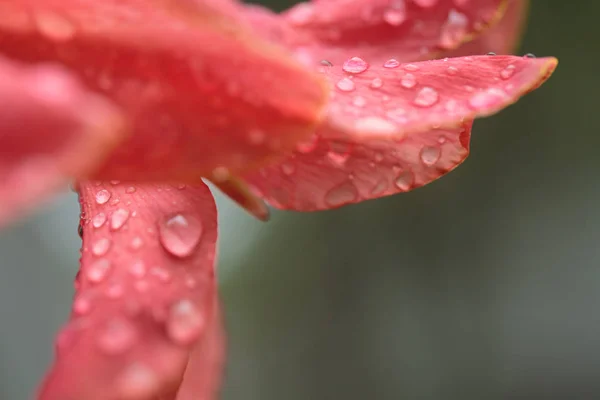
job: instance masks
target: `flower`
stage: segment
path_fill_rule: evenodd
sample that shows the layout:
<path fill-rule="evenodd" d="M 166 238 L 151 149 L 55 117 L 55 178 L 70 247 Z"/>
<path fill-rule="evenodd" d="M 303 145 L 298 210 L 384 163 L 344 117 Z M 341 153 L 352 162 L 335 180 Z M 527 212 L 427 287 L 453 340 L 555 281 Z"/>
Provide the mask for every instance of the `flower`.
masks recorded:
<path fill-rule="evenodd" d="M 259 218 L 267 219 L 263 198 L 276 207 L 306 211 L 326 209 L 418 188 L 447 173 L 467 157 L 473 119 L 499 111 L 544 82 L 556 67 L 556 59 L 490 55 L 446 58 L 468 50 L 508 52 L 519 26 L 524 2 L 516 0 L 345 0 L 304 2 L 279 16 L 256 6 L 213 0 L 16 0 L 0 5 L 0 183 L 0 223 L 10 220 L 70 179 L 76 179 L 81 206 L 82 253 L 71 319 L 58 337 L 55 362 L 38 395 L 43 400 L 168 399 L 212 399 L 217 393 L 223 364 L 223 335 L 213 268 L 217 235 L 216 209 L 210 191 L 200 178 L 208 179 Z M 460 48 L 495 23 L 488 33 Z"/>

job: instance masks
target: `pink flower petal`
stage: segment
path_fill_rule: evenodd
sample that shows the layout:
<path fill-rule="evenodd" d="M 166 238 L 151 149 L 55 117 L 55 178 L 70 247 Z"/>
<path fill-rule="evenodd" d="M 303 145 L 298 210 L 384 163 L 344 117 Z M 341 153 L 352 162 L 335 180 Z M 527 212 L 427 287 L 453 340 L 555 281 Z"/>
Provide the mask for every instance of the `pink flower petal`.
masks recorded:
<path fill-rule="evenodd" d="M 505 13 L 499 21 L 472 41 L 465 44 L 454 51 L 449 52 L 448 56 L 456 57 L 477 54 L 485 54 L 489 52 L 494 52 L 498 54 L 510 54 L 515 51 L 522 33 L 526 20 L 529 4 L 529 0 L 509 0 Z"/>
<path fill-rule="evenodd" d="M 217 238 L 215 205 L 209 189 L 204 185 L 175 187 L 169 186 L 85 182 L 78 185 L 81 199 L 83 240 L 81 268 L 76 281 L 76 292 L 71 319 L 59 336 L 55 363 L 42 388 L 40 398 L 44 400 L 104 400 L 108 399 L 131 400 L 149 400 L 176 393 L 186 372 L 189 357 L 198 347 L 205 350 L 200 354 L 196 354 L 193 361 L 205 367 L 194 371 L 203 385 L 197 387 L 199 398 L 211 398 L 220 374 L 223 350 L 220 343 L 220 321 L 214 310 L 218 310 L 214 269 L 215 245 Z"/>
<path fill-rule="evenodd" d="M 11 58 L 31 63 L 55 61 L 71 69 L 92 89 L 105 94 L 123 109 L 133 134 L 92 178 L 103 180 L 118 178 L 125 180 L 195 180 L 200 176 L 209 176 L 216 167 L 227 167 L 232 173 L 258 165 L 278 151 L 290 149 L 298 139 L 307 136 L 321 117 L 326 100 L 326 85 L 318 75 L 306 69 L 284 51 L 255 37 L 238 17 L 236 4 L 228 2 L 211 1 L 113 0 L 14 0 L 0 5 L 0 52 Z"/>
<path fill-rule="evenodd" d="M 315 1 L 298 4 L 284 14 L 287 22 L 297 30 L 297 36 L 283 35 L 289 46 L 296 48 L 303 53 L 311 54 L 315 63 L 324 58 L 336 65 L 341 63 L 351 54 L 370 59 L 374 62 L 381 63 L 386 59 L 395 58 L 401 61 L 412 61 L 429 58 L 430 54 L 456 48 L 483 30 L 501 15 L 504 0 L 460 1 L 447 0 L 342 0 L 338 1 Z"/>
<path fill-rule="evenodd" d="M 28 68 L 0 57 L 0 156 L 0 225 L 38 201 L 40 197 L 65 185 L 70 177 L 81 177 L 96 167 L 123 136 L 123 125 L 119 110 L 106 100 L 85 90 L 67 71 L 54 65 L 41 65 Z"/>
<path fill-rule="evenodd" d="M 436 129 L 421 133 L 409 135 L 402 141 L 384 140 L 377 140 L 354 142 L 318 138 L 298 151 L 279 165 L 263 169 L 247 178 L 270 204 L 278 208 L 308 211 L 336 208 L 344 205 L 412 190 L 433 181 L 456 167 L 467 157 L 470 137 L 471 122 L 463 126 L 451 129 Z"/>
<path fill-rule="evenodd" d="M 328 75 L 336 87 L 326 123 L 318 130 L 313 140 L 303 143 L 283 162 L 245 177 L 264 198 L 276 207 L 306 211 L 334 208 L 347 204 L 406 191 L 422 186 L 436 179 L 460 164 L 468 154 L 471 121 L 477 117 L 489 115 L 517 101 L 520 96 L 539 86 L 552 72 L 556 65 L 554 58 L 540 59 L 505 56 L 481 56 L 432 61 L 386 67 L 371 67 L 360 73 L 346 73 L 343 67 L 323 67 L 324 73 Z"/>

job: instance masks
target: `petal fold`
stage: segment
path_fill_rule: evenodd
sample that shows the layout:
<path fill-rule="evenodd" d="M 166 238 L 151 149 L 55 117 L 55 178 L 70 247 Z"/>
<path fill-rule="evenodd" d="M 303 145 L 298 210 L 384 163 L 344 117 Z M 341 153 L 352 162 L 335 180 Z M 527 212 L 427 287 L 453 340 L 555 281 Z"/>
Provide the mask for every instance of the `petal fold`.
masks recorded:
<path fill-rule="evenodd" d="M 225 167 L 233 173 L 261 164 L 275 153 L 293 147 L 297 140 L 309 134 L 321 117 L 326 100 L 327 86 L 318 74 L 307 70 L 283 50 L 256 37 L 239 17 L 235 3 L 203 0 L 186 1 L 146 0 L 45 0 L 16 0 L 0 5 L 0 52 L 12 58 L 31 63 L 55 61 L 71 69 L 93 90 L 105 94 L 124 110 L 134 133 L 92 178 L 100 180 L 112 179 L 133 180 L 184 180 L 195 182 L 199 176 L 210 176 L 214 168 Z"/>
<path fill-rule="evenodd" d="M 203 365 L 194 369 L 194 379 L 203 383 L 194 387 L 197 398 L 212 399 L 220 379 L 223 353 L 214 268 L 217 229 L 216 209 L 210 190 L 204 185 L 172 187 L 146 184 L 134 186 L 117 183 L 96 183 L 86 182 L 79 185 L 82 219 L 83 242 L 80 271 L 76 280 L 76 295 L 70 320 L 59 336 L 56 359 L 40 393 L 40 400 L 152 400 L 158 398 L 175 398 L 185 376 L 188 363 Z M 199 354 L 195 349 L 203 349 Z"/>
<path fill-rule="evenodd" d="M 81 177 L 98 167 L 108 153 L 125 135 L 123 119 L 118 108 L 102 97 L 88 91 L 63 68 L 49 64 L 26 68 L 22 65 L 0 57 L 0 156 L 0 225 L 38 201 L 40 197 L 65 186 L 71 177 Z"/>

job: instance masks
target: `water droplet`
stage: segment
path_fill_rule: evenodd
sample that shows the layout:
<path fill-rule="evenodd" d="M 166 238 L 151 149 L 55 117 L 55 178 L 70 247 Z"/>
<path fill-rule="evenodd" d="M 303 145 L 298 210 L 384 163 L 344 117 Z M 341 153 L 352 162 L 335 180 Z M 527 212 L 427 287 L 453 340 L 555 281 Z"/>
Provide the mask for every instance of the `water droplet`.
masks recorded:
<path fill-rule="evenodd" d="M 74 300 L 72 309 L 75 314 L 81 316 L 88 314 L 91 311 L 92 305 L 89 299 L 84 295 L 79 295 Z"/>
<path fill-rule="evenodd" d="M 130 243 L 130 248 L 133 250 L 139 250 L 143 245 L 143 240 L 141 237 L 137 236 L 133 238 Z"/>
<path fill-rule="evenodd" d="M 122 208 L 118 208 L 120 209 L 115 210 L 111 216 L 110 226 L 112 230 L 119 230 L 125 223 L 128 219 L 131 213 L 127 210 Z"/>
<path fill-rule="evenodd" d="M 83 232 L 84 234 L 83 227 L 81 220 L 78 225 L 77 232 L 78 232 L 78 236 L 81 238 L 83 238 Z"/>
<path fill-rule="evenodd" d="M 527 53 L 522 57 L 527 58 L 536 58 L 536 56 L 532 53 Z"/>
<path fill-rule="evenodd" d="M 294 164 L 293 163 L 285 162 L 281 164 L 281 169 L 284 175 L 290 176 L 290 175 L 294 174 L 294 173 L 296 169 Z"/>
<path fill-rule="evenodd" d="M 164 283 L 170 282 L 172 278 L 171 273 L 163 268 L 157 267 L 153 267 L 150 271 L 150 275 L 154 276 Z"/>
<path fill-rule="evenodd" d="M 120 184 L 120 181 L 118 180 L 111 180 L 110 183 L 112 185 L 116 185 Z"/>
<path fill-rule="evenodd" d="M 320 61 L 320 64 L 323 66 L 330 67 L 334 66 L 332 65 L 334 64 L 329 61 L 324 59 Z"/>
<path fill-rule="evenodd" d="M 147 269 L 145 263 L 141 260 L 136 260 L 129 268 L 129 273 L 133 276 L 137 278 L 142 278 L 146 275 L 147 271 Z"/>
<path fill-rule="evenodd" d="M 100 228 L 106 221 L 107 218 L 105 213 L 99 213 L 93 217 L 92 220 L 92 224 L 94 228 Z"/>
<path fill-rule="evenodd" d="M 403 69 L 407 71 L 414 72 L 418 71 L 420 68 L 418 65 L 414 64 L 405 64 L 403 67 Z"/>
<path fill-rule="evenodd" d="M 123 286 L 119 283 L 112 283 L 107 289 L 105 293 L 107 297 L 112 299 L 116 299 L 120 298 L 124 294 L 124 290 Z"/>
<path fill-rule="evenodd" d="M 354 106 L 362 108 L 363 107 L 366 105 L 366 100 L 364 97 L 360 96 L 355 96 L 353 99 L 352 103 Z"/>
<path fill-rule="evenodd" d="M 452 75 L 453 76 L 458 74 L 459 70 L 457 67 L 453 66 L 449 66 L 447 69 L 447 71 L 448 75 Z"/>
<path fill-rule="evenodd" d="M 251 129 L 248 133 L 248 139 L 250 143 L 254 145 L 258 145 L 263 144 L 267 136 L 265 132 L 263 130 L 259 129 Z"/>
<path fill-rule="evenodd" d="M 388 9 L 385 10 L 383 16 L 383 20 L 387 23 L 392 26 L 399 26 L 406 21 L 406 6 L 404 0 L 394 0 Z"/>
<path fill-rule="evenodd" d="M 507 80 L 511 78 L 514 74 L 516 70 L 516 66 L 512 64 L 511 64 L 507 66 L 507 67 L 500 71 L 500 77 L 505 80 Z"/>
<path fill-rule="evenodd" d="M 403 171 L 398 175 L 394 181 L 395 186 L 402 191 L 407 191 L 411 189 L 413 182 L 413 174 L 409 171 Z"/>
<path fill-rule="evenodd" d="M 437 103 L 439 99 L 439 95 L 437 91 L 430 87 L 423 87 L 417 94 L 414 100 L 414 104 L 421 107 L 430 107 Z"/>
<path fill-rule="evenodd" d="M 498 106 L 504 102 L 507 96 L 505 92 L 499 89 L 495 88 L 490 88 L 483 91 L 478 92 L 472 96 L 469 100 L 469 104 L 473 109 L 477 110 L 494 108 Z"/>
<path fill-rule="evenodd" d="M 343 167 L 350 155 L 349 153 L 338 153 L 333 151 L 329 151 L 327 154 L 328 159 L 334 166 L 339 167 Z"/>
<path fill-rule="evenodd" d="M 416 78 L 413 74 L 409 73 L 408 73 L 402 77 L 401 82 L 402 87 L 409 89 L 415 87 L 417 83 Z"/>
<path fill-rule="evenodd" d="M 382 87 L 383 86 L 383 82 L 381 78 L 376 77 L 371 81 L 370 86 L 371 88 L 378 89 Z"/>
<path fill-rule="evenodd" d="M 159 388 L 159 380 L 157 374 L 149 367 L 140 363 L 134 363 L 127 367 L 122 376 L 118 379 L 117 384 L 118 398 L 129 399 L 142 399 L 151 398 L 155 395 Z"/>
<path fill-rule="evenodd" d="M 495 56 L 497 54 L 494 52 L 489 52 L 485 55 L 491 56 Z"/>
<path fill-rule="evenodd" d="M 190 215 L 176 214 L 158 222 L 159 238 L 162 245 L 167 252 L 177 257 L 185 257 L 191 255 L 201 239 L 203 229 L 201 221 L 195 217 Z"/>
<path fill-rule="evenodd" d="M 107 203 L 111 196 L 111 193 L 108 191 L 104 189 L 101 190 L 97 192 L 95 197 L 97 204 L 101 205 Z"/>
<path fill-rule="evenodd" d="M 126 193 L 131 194 L 136 192 L 136 188 L 132 186 L 130 186 L 126 189 Z"/>
<path fill-rule="evenodd" d="M 230 177 L 230 172 L 228 168 L 223 166 L 219 166 L 219 167 L 214 168 L 212 172 L 212 177 L 215 182 L 226 182 Z"/>
<path fill-rule="evenodd" d="M 346 92 L 352 91 L 355 89 L 355 85 L 353 81 L 346 77 L 344 78 L 343 78 L 337 82 L 336 87 L 340 90 Z"/>
<path fill-rule="evenodd" d="M 395 59 L 388 59 L 383 65 L 384 68 L 397 68 L 399 65 L 400 67 L 400 62 Z"/>
<path fill-rule="evenodd" d="M 365 117 L 359 119 L 354 122 L 354 126 L 357 131 L 361 133 L 372 135 L 379 135 L 383 136 L 398 135 L 400 132 L 397 125 L 389 120 L 378 117 Z"/>
<path fill-rule="evenodd" d="M 305 25 L 309 23 L 313 20 L 315 12 L 313 4 L 308 3 L 300 3 L 288 11 L 287 16 L 288 20 L 293 24 L 298 26 Z"/>
<path fill-rule="evenodd" d="M 466 15 L 454 10 L 450 10 L 448 17 L 442 28 L 440 36 L 440 46 L 448 49 L 453 48 L 459 43 L 462 42 L 467 33 L 468 19 Z"/>
<path fill-rule="evenodd" d="M 319 139 L 317 135 L 312 135 L 309 139 L 309 140 L 299 143 L 296 148 L 297 148 L 298 152 L 305 154 L 309 153 L 315 150 L 318 144 Z"/>
<path fill-rule="evenodd" d="M 54 12 L 48 11 L 36 11 L 33 16 L 37 29 L 42 35 L 51 40 L 58 42 L 70 41 L 75 35 L 76 29 L 73 23 L 64 17 Z"/>
<path fill-rule="evenodd" d="M 111 240 L 107 238 L 101 238 L 94 242 L 91 249 L 92 253 L 96 256 L 101 256 L 105 255 L 108 251 L 111 245 Z"/>
<path fill-rule="evenodd" d="M 137 333 L 133 325 L 125 319 L 118 318 L 110 321 L 107 324 L 100 332 L 97 339 L 98 345 L 102 350 L 108 354 L 113 355 L 120 354 L 131 348 L 134 344 L 137 337 Z"/>
<path fill-rule="evenodd" d="M 325 201 L 328 206 L 334 207 L 338 207 L 352 202 L 356 200 L 358 196 L 358 193 L 356 188 L 353 184 L 349 183 L 344 183 L 337 186 L 328 191 L 325 195 Z"/>
<path fill-rule="evenodd" d="M 369 66 L 364 60 L 358 57 L 352 57 L 344 62 L 342 69 L 346 72 L 354 74 L 358 74 L 363 72 L 367 70 Z"/>
<path fill-rule="evenodd" d="M 385 192 L 386 191 L 388 187 L 388 183 L 386 179 L 380 179 L 375 185 L 372 189 L 371 191 L 371 195 L 374 196 L 378 196 Z"/>
<path fill-rule="evenodd" d="M 205 322 L 202 314 L 197 309 L 191 301 L 187 300 L 180 300 L 172 306 L 167 321 L 167 331 L 172 340 L 180 344 L 190 344 L 198 337 L 201 332 Z"/>
<path fill-rule="evenodd" d="M 441 149 L 438 147 L 424 146 L 420 153 L 420 158 L 424 165 L 429 166 L 433 165 L 440 159 L 441 153 Z"/>
<path fill-rule="evenodd" d="M 379 163 L 383 161 L 384 157 L 385 156 L 381 153 L 378 152 L 374 154 L 374 158 L 375 162 Z"/>
<path fill-rule="evenodd" d="M 111 265 L 109 260 L 105 259 L 99 259 L 88 266 L 86 273 L 87 278 L 90 282 L 95 283 L 99 283 L 103 281 L 107 276 L 110 271 Z"/>

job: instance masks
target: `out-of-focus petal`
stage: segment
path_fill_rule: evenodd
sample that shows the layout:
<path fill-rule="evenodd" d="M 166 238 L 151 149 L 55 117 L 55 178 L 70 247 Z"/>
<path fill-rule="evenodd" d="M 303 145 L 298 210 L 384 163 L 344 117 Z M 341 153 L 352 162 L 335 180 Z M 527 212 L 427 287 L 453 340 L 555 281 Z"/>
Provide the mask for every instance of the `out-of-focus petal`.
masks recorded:
<path fill-rule="evenodd" d="M 383 67 L 368 67 L 356 58 L 347 64 L 348 68 L 323 67 L 325 73 L 335 82 L 336 90 L 330 106 L 327 122 L 318 131 L 313 140 L 302 144 L 283 162 L 245 177 L 267 201 L 280 208 L 308 211 L 332 208 L 369 199 L 406 191 L 422 186 L 436 179 L 460 164 L 468 154 L 471 121 L 477 117 L 489 115 L 515 102 L 520 96 L 537 87 L 546 79 L 556 66 L 556 59 L 537 59 L 507 56 L 484 56 L 440 60 Z"/>
<path fill-rule="evenodd" d="M 451 129 L 439 129 L 411 135 L 400 141 L 388 140 L 375 140 L 359 142 L 351 142 L 339 140 L 328 140 L 318 137 L 311 143 L 307 143 L 283 163 L 262 170 L 247 177 L 248 180 L 267 201 L 277 208 L 309 211 L 336 208 L 344 205 L 412 190 L 433 181 L 458 166 L 468 156 L 471 124 L 467 123 L 462 126 Z"/>
<path fill-rule="evenodd" d="M 76 282 L 76 296 L 70 321 L 61 333 L 57 345 L 56 360 L 41 390 L 40 399 L 48 400 L 150 400 L 176 393 L 184 376 L 189 357 L 194 348 L 204 348 L 202 364 L 208 369 L 196 371 L 198 379 L 206 383 L 206 389 L 215 390 L 215 385 L 206 379 L 216 379 L 220 376 L 222 349 L 214 335 L 220 335 L 220 328 L 212 325 L 221 322 L 214 313 L 217 308 L 214 267 L 217 232 L 216 208 L 211 193 L 205 185 L 182 187 L 148 185 L 131 186 L 115 182 L 98 184 L 88 182 L 79 184 L 82 217 L 83 244 L 80 270 Z M 205 399 L 211 398 L 208 391 L 204 391 Z"/>
<path fill-rule="evenodd" d="M 428 131 L 433 128 L 453 128 L 459 126 L 463 121 L 493 114 L 517 101 L 521 96 L 538 87 L 550 76 L 558 62 L 553 58 L 534 58 L 510 56 L 477 56 L 436 60 L 408 64 L 390 63 L 370 66 L 361 59 L 351 59 L 342 66 L 323 67 L 323 71 L 336 87 L 328 112 L 327 123 L 331 129 L 324 131 L 329 135 L 349 136 L 356 142 L 362 135 L 367 139 L 377 137 L 401 139 L 416 132 Z"/>
<path fill-rule="evenodd" d="M 498 54 L 512 54 L 517 48 L 526 21 L 529 4 L 529 0 L 510 0 L 503 17 L 495 24 L 472 41 L 465 44 L 454 51 L 448 53 L 448 55 L 454 57 L 478 54 L 485 54 L 489 52 L 494 52 Z"/>
<path fill-rule="evenodd" d="M 108 96 L 126 112 L 133 134 L 93 178 L 97 179 L 158 180 L 173 179 L 194 181 L 200 176 L 209 176 L 216 167 L 225 167 L 234 173 L 261 163 L 275 153 L 292 147 L 298 139 L 308 135 L 321 117 L 326 98 L 327 86 L 318 75 L 306 69 L 283 50 L 256 37 L 238 17 L 233 3 L 213 1 L 117 0 L 16 0 L 0 3 L 0 52 L 12 58 L 32 63 L 51 60 L 67 66 L 81 77 L 89 87 Z"/>
<path fill-rule="evenodd" d="M 65 69 L 52 65 L 41 65 L 28 68 L 0 57 L 0 224 L 17 215 L 45 195 L 65 185 L 70 177 L 81 177 L 96 167 L 119 140 L 124 139 L 124 125 L 118 109 L 105 99 L 87 91 Z"/>
<path fill-rule="evenodd" d="M 282 37 L 304 58 L 312 57 L 313 62 L 324 58 L 335 64 L 341 63 L 349 56 L 354 55 L 370 59 L 375 63 L 392 57 L 402 61 L 413 61 L 430 58 L 430 54 L 456 48 L 483 30 L 501 16 L 506 0 L 457 1 L 451 0 L 317 0 L 297 5 L 285 13 L 284 18 L 296 29 L 297 35 L 286 35 Z"/>

